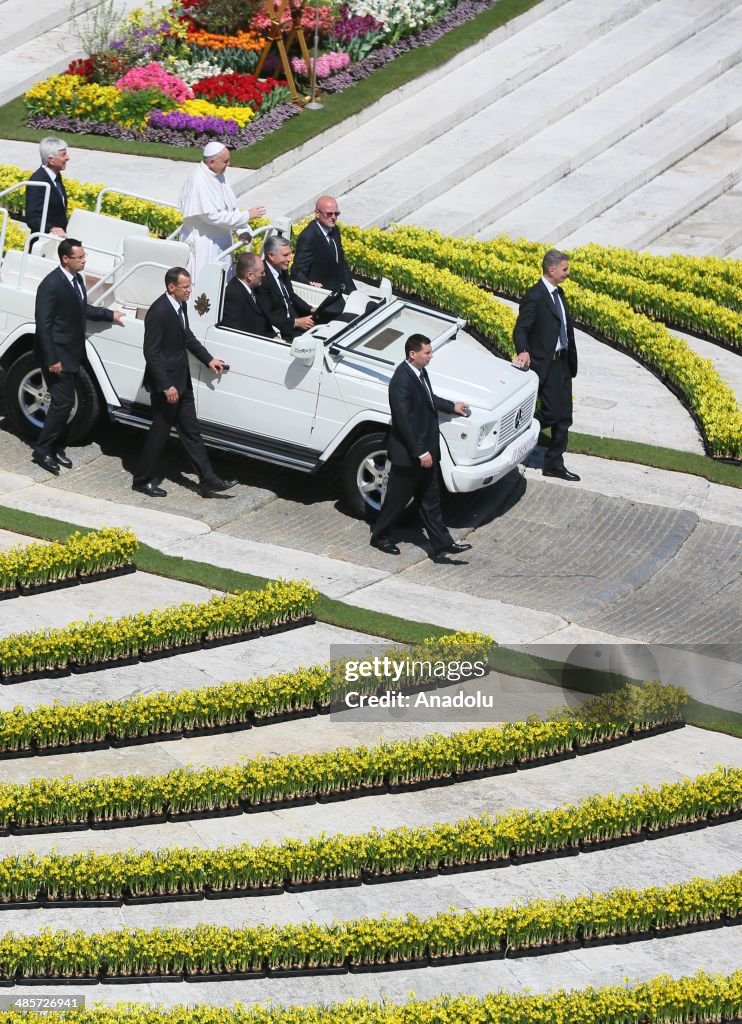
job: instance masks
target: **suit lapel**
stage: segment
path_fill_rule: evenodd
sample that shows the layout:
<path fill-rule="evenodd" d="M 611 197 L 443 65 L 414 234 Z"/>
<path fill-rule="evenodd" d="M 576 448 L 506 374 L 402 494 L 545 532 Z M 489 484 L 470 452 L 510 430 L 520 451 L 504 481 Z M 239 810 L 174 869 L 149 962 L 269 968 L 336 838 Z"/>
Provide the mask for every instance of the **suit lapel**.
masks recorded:
<path fill-rule="evenodd" d="M 543 292 L 544 300 L 552 314 L 555 318 L 561 322 L 561 317 L 551 294 L 542 279 L 540 283 Z"/>

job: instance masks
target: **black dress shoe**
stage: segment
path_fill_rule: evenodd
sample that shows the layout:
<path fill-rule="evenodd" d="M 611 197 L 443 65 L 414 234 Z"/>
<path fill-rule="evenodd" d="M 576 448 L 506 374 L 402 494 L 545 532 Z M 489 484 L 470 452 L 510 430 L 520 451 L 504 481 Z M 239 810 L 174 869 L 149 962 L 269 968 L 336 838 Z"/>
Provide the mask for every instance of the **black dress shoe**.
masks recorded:
<path fill-rule="evenodd" d="M 437 553 L 454 554 L 459 554 L 471 550 L 473 546 L 469 543 L 456 543 L 454 542 L 442 552 Z"/>
<path fill-rule="evenodd" d="M 47 471 L 55 475 L 59 475 L 60 466 L 55 457 L 48 454 L 41 454 L 34 452 L 32 454 L 32 461 Z"/>
<path fill-rule="evenodd" d="M 55 453 L 55 459 L 59 465 L 65 468 L 72 468 L 72 462 L 67 456 L 63 449 Z"/>
<path fill-rule="evenodd" d="M 386 554 L 393 555 L 400 555 L 400 549 L 391 539 L 384 537 L 375 538 L 373 536 L 370 540 L 370 545 Z"/>
<path fill-rule="evenodd" d="M 203 498 L 207 498 L 215 494 L 224 492 L 236 486 L 238 481 L 234 479 L 226 480 L 219 478 L 214 479 L 203 483 L 199 486 L 199 492 Z"/>
<path fill-rule="evenodd" d="M 544 468 L 543 471 L 543 476 L 559 478 L 568 481 L 579 481 L 580 477 L 578 474 L 571 472 L 564 467 L 550 469 Z"/>
<path fill-rule="evenodd" d="M 132 485 L 132 490 L 143 494 L 150 497 L 166 497 L 167 493 L 164 489 L 158 486 L 151 480 L 144 483 L 138 483 L 134 482 Z"/>

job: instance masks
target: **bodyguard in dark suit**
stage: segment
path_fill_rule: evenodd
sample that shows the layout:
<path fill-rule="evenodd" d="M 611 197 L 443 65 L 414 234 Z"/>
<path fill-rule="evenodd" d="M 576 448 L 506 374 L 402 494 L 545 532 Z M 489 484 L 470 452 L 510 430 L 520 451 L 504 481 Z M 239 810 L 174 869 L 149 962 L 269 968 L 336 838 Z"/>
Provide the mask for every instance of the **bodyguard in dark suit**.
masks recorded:
<path fill-rule="evenodd" d="M 40 143 L 41 166 L 31 175 L 30 181 L 45 183 L 50 186 L 46 220 L 42 225 L 43 209 L 46 189 L 36 186 L 25 188 L 25 221 L 32 233 L 41 231 L 65 237 L 68 222 L 67 205 L 67 195 L 61 174 L 65 169 L 69 159 L 66 143 L 59 139 L 47 136 Z"/>
<path fill-rule="evenodd" d="M 540 281 L 529 289 L 522 298 L 513 337 L 517 353 L 514 363 L 532 368 L 539 376 L 539 396 L 541 403 L 540 423 L 551 428 L 551 443 L 545 454 L 543 475 L 557 477 L 569 481 L 579 481 L 579 476 L 566 469 L 563 458 L 568 442 L 568 430 L 572 423 L 572 379 L 577 375 L 577 356 L 573 325 L 563 291 L 559 286 L 569 275 L 568 256 L 557 250 L 549 250 L 544 256 L 542 265 L 543 275 Z"/>
<path fill-rule="evenodd" d="M 191 291 L 191 277 L 184 268 L 176 267 L 167 271 L 165 276 L 166 292 L 153 303 L 146 314 L 143 351 L 145 359 L 144 387 L 151 395 L 152 423 L 147 434 L 139 465 L 133 479 L 132 489 L 151 497 L 165 497 L 167 492 L 159 486 L 157 476 L 161 454 L 174 427 L 199 477 L 201 496 L 207 497 L 235 486 L 236 480 L 223 480 L 214 473 L 199 431 L 188 358 L 189 351 L 218 375 L 224 371 L 224 361 L 212 356 L 193 334 L 188 324 L 186 303 Z"/>
<path fill-rule="evenodd" d="M 270 338 L 274 337 L 275 333 L 270 320 L 259 304 L 257 292 L 265 274 L 263 259 L 257 254 L 251 252 L 240 255 L 236 265 L 235 276 L 226 286 L 221 325 L 241 331 Z"/>
<path fill-rule="evenodd" d="M 281 235 L 273 235 L 266 240 L 263 252 L 266 264 L 264 277 L 258 293 L 259 304 L 284 339 L 291 340 L 298 334 L 314 326 L 312 315 L 314 309 L 294 292 L 288 272 L 292 251 L 290 242 Z"/>
<path fill-rule="evenodd" d="M 438 477 L 440 450 L 438 412 L 466 416 L 470 412 L 465 404 L 440 398 L 433 393 L 426 368 L 432 357 L 431 341 L 423 334 L 412 334 L 405 343 L 406 360 L 396 368 L 389 385 L 389 401 L 392 418 L 388 449 L 391 466 L 386 493 L 380 513 L 372 532 L 371 545 L 389 554 L 400 554 L 399 549 L 389 536 L 390 530 L 413 497 L 418 498 L 422 519 L 433 549 L 431 557 L 438 562 L 446 554 L 462 552 L 471 549 L 471 544 L 456 544 L 443 522 Z"/>
<path fill-rule="evenodd" d="M 44 424 L 33 451 L 32 460 L 56 476 L 61 466 L 68 468 L 72 465 L 64 451 L 66 427 L 75 399 L 75 387 L 85 349 L 86 319 L 123 324 L 123 314 L 88 304 L 83 276 L 86 255 L 80 241 L 65 237 L 58 246 L 60 266 L 49 274 L 38 286 L 35 305 L 35 351 L 51 400 Z"/>
<path fill-rule="evenodd" d="M 291 275 L 294 280 L 319 286 L 332 291 L 340 290 L 348 294 L 356 289 L 345 258 L 339 229 L 337 223 L 339 212 L 336 200 L 330 196 L 321 196 L 316 203 L 315 218 L 298 236 Z"/>

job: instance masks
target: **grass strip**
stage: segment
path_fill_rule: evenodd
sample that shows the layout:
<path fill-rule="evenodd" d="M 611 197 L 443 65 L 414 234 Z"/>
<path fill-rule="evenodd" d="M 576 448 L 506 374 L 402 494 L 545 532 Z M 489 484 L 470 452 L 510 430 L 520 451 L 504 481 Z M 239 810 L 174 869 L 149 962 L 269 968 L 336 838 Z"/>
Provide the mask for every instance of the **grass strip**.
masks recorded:
<path fill-rule="evenodd" d="M 549 684 L 589 694 L 600 694 L 616 686 L 639 681 L 591 669 L 576 667 L 497 646 L 490 654 L 490 667 L 503 674 Z M 437 624 L 412 621 L 385 613 L 366 610 L 320 594 L 314 606 L 315 617 L 320 621 L 402 643 L 419 644 L 429 638 L 440 639 L 453 630 Z M 213 589 L 235 591 L 263 588 L 269 579 L 163 553 L 144 544 L 139 545 L 137 560 L 139 568 L 143 571 Z M 44 539 L 65 540 L 75 529 L 84 532 L 92 529 L 0 505 L 0 528 Z M 689 724 L 742 738 L 742 714 L 699 702 L 691 698 L 688 702 L 685 717 Z"/>
<path fill-rule="evenodd" d="M 344 92 L 337 94 L 322 94 L 323 110 L 306 112 L 291 119 L 277 131 L 244 150 L 233 151 L 231 159 L 232 166 L 246 168 L 260 167 L 308 141 L 368 107 L 384 96 L 426 73 L 437 69 L 495 30 L 536 5 L 539 0 L 501 0 L 495 6 L 449 32 L 433 43 L 407 52 Z M 194 147 L 182 148 L 160 143 L 135 142 L 102 136 L 73 135 L 75 148 L 197 162 L 200 157 L 200 149 Z M 25 123 L 26 107 L 20 96 L 0 107 L 0 136 L 7 139 L 37 142 L 49 131 L 29 128 Z"/>

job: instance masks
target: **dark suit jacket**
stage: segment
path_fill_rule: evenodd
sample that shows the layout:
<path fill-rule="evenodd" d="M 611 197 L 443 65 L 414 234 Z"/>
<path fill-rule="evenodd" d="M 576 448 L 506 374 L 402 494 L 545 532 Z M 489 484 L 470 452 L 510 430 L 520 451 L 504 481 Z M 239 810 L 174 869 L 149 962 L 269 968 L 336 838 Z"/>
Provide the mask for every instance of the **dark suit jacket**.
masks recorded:
<path fill-rule="evenodd" d="M 221 325 L 231 328 L 270 338 L 274 337 L 274 332 L 269 318 L 259 304 L 256 295 L 251 299 L 246 286 L 236 278 L 232 278 L 226 287 L 224 304 Z"/>
<path fill-rule="evenodd" d="M 540 385 L 543 385 L 554 355 L 560 331 L 560 317 L 554 302 L 541 279 L 537 284 L 531 287 L 522 298 L 513 336 L 517 353 L 528 351 L 531 361 L 531 368 L 538 374 Z M 565 311 L 567 326 L 568 352 L 568 362 L 572 378 L 577 375 L 577 356 L 573 324 L 563 292 L 560 287 L 558 291 Z"/>
<path fill-rule="evenodd" d="M 291 340 L 297 332 L 293 322 L 295 318 L 310 315 L 312 307 L 294 292 L 288 273 L 282 279 L 287 289 L 294 311 L 294 316 L 287 315 L 285 302 L 280 288 L 271 270 L 267 266 L 258 294 L 258 302 L 270 320 L 271 324 L 276 327 L 284 338 Z"/>
<path fill-rule="evenodd" d="M 25 189 L 25 221 L 32 232 L 43 231 L 49 231 L 53 226 L 66 230 L 68 223 L 66 191 L 62 182 L 62 196 L 44 168 L 40 167 L 31 176 L 30 180 L 48 183 L 50 187 L 49 201 L 46 224 L 42 227 L 41 222 L 42 218 L 45 190 L 38 187 L 33 187 Z"/>
<path fill-rule="evenodd" d="M 188 326 L 187 313 L 185 331 L 166 292 L 153 303 L 146 314 L 143 349 L 146 363 L 144 379 L 144 385 L 147 391 L 163 392 L 174 386 L 181 396 L 191 384 L 188 356 L 189 351 L 207 366 L 213 357 L 197 339 Z"/>
<path fill-rule="evenodd" d="M 35 352 L 41 366 L 47 367 L 61 361 L 64 371 L 77 372 L 84 354 L 85 344 L 86 319 L 113 322 L 113 314 L 111 310 L 90 305 L 86 301 L 81 304 L 73 286 L 59 266 L 38 285 L 35 306 Z M 85 301 L 87 295 L 82 278 L 78 275 Z"/>
<path fill-rule="evenodd" d="M 335 226 L 331 232 L 335 245 L 330 244 L 320 224 L 316 220 L 309 223 L 298 237 L 291 273 L 293 279 L 303 283 L 320 282 L 324 288 L 334 291 L 339 290 L 349 293 L 356 289 L 344 255 L 339 229 Z"/>
<path fill-rule="evenodd" d="M 396 368 L 389 385 L 389 401 L 392 417 L 391 431 L 388 446 L 388 455 L 393 465 L 406 466 L 418 466 L 420 456 L 429 451 L 437 464 L 440 456 L 438 412 L 454 413 L 454 402 L 433 395 L 434 408 L 424 384 L 420 381 L 416 371 L 405 361 Z"/>

